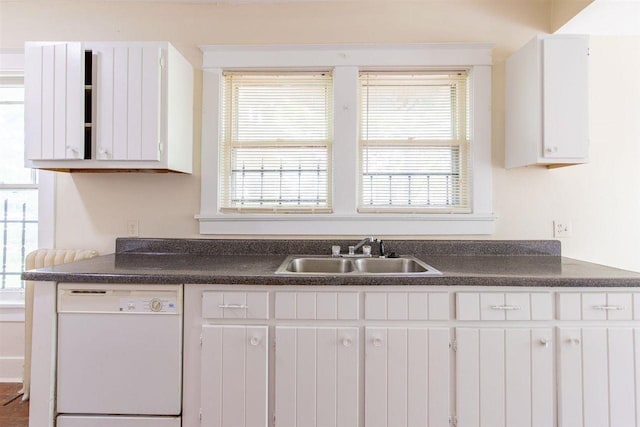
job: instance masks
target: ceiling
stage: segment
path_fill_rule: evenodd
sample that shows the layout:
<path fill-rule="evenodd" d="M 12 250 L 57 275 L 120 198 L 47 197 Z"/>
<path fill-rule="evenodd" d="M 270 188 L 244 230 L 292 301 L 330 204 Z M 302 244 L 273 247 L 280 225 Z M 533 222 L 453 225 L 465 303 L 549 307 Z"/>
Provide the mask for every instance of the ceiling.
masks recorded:
<path fill-rule="evenodd" d="M 565 34 L 615 35 L 640 35 L 640 0 L 595 0 L 559 29 L 556 33 Z"/>

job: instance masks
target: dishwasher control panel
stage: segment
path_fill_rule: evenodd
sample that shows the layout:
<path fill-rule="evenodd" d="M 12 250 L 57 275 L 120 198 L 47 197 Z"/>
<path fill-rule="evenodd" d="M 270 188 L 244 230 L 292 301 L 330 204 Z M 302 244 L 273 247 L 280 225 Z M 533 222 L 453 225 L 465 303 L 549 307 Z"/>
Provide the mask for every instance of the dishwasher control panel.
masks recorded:
<path fill-rule="evenodd" d="M 81 286 L 69 284 L 58 286 L 58 313 L 107 313 L 130 314 L 182 314 L 182 299 L 181 286 L 163 286 L 159 288 L 155 288 L 150 285 L 125 286 L 103 286 L 95 284 Z"/>
<path fill-rule="evenodd" d="M 177 313 L 177 304 L 175 300 L 176 299 L 159 297 L 142 298 L 138 297 L 131 298 L 120 298 L 120 312 L 139 313 Z"/>

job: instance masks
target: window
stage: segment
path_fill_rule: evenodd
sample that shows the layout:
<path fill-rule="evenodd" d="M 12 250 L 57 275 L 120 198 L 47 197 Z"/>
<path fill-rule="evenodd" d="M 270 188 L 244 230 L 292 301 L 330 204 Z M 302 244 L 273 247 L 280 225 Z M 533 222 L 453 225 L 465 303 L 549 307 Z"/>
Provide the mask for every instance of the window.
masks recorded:
<path fill-rule="evenodd" d="M 470 212 L 468 184 L 469 162 L 467 72 L 462 71 L 403 74 L 366 72 L 360 74 L 360 136 L 359 140 L 360 168 L 360 189 L 359 212 Z"/>
<path fill-rule="evenodd" d="M 228 211 L 287 212 L 331 212 L 331 156 L 333 116 L 332 81 L 330 73 L 230 73 L 224 75 L 224 89 L 221 168 L 222 209 Z"/>
<path fill-rule="evenodd" d="M 0 227 L 0 241 L 2 245 L 0 256 L 0 290 L 20 289 L 24 286 L 19 276 L 24 269 L 25 254 L 37 248 L 38 238 L 38 189 L 35 171 L 24 167 L 24 88 L 22 75 L 14 73 L 0 73 Z"/>
<path fill-rule="evenodd" d="M 198 218 L 201 234 L 232 235 L 359 236 L 372 234 L 401 236 L 436 235 L 484 235 L 493 233 L 491 142 L 491 44 L 446 44 L 282 46 L 203 46 L 203 106 L 201 208 Z"/>

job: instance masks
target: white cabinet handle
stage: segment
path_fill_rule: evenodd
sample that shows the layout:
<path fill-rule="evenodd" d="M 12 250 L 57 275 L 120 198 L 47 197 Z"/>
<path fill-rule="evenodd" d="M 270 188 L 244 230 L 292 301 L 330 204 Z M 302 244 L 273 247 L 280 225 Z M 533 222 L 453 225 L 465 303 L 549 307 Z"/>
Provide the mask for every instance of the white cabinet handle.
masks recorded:
<path fill-rule="evenodd" d="M 79 153 L 79 151 L 77 147 L 68 145 L 67 144 L 66 149 L 69 151 L 75 156 L 77 157 Z"/>
<path fill-rule="evenodd" d="M 103 148 L 99 148 L 98 151 L 99 157 L 104 159 L 108 159 L 109 155 L 109 151 L 108 150 Z"/>
<path fill-rule="evenodd" d="M 253 346 L 258 346 L 260 343 L 260 338 L 255 336 L 250 338 L 250 344 Z"/>
<path fill-rule="evenodd" d="M 546 348 L 548 348 L 550 344 L 551 342 L 552 344 L 552 340 L 549 340 L 545 338 L 541 338 L 540 340 L 540 344 Z"/>
<path fill-rule="evenodd" d="M 569 344 L 576 345 L 576 346 L 580 344 L 580 339 L 576 338 L 568 338 L 567 341 Z"/>
<path fill-rule="evenodd" d="M 494 310 L 510 311 L 514 311 L 521 310 L 521 308 L 520 306 L 510 305 L 494 305 L 490 308 Z"/>
<path fill-rule="evenodd" d="M 219 303 L 218 308 L 227 309 L 248 309 L 248 305 L 242 304 L 220 304 Z"/>
<path fill-rule="evenodd" d="M 600 305 L 598 306 L 593 306 L 592 308 L 596 310 L 607 310 L 618 311 L 625 310 L 625 306 L 615 305 Z"/>
<path fill-rule="evenodd" d="M 348 337 L 342 339 L 342 343 L 344 347 L 350 347 L 352 344 L 352 339 Z"/>
<path fill-rule="evenodd" d="M 372 342 L 375 347 L 381 347 L 383 342 L 381 338 L 377 337 L 373 339 Z"/>

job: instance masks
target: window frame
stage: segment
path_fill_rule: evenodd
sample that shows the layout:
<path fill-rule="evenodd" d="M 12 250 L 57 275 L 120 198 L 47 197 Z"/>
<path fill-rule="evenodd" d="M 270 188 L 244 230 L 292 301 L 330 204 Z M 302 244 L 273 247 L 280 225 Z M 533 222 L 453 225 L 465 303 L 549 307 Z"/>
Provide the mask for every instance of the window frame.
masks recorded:
<path fill-rule="evenodd" d="M 223 75 L 225 82 L 222 102 L 224 106 L 222 121 L 222 135 L 220 139 L 221 162 L 219 166 L 220 170 L 220 211 L 228 213 L 274 213 L 278 214 L 289 213 L 315 213 L 319 212 L 328 213 L 332 212 L 331 187 L 332 171 L 331 167 L 333 136 L 333 90 L 331 73 L 324 70 L 312 72 L 245 72 L 225 71 Z M 272 203 L 265 206 L 241 205 L 234 205 L 233 198 L 235 188 L 233 175 L 234 151 L 242 148 L 263 149 L 267 152 L 271 149 L 281 149 L 294 148 L 303 151 L 310 149 L 321 149 L 326 155 L 324 173 L 327 179 L 321 189 L 326 192 L 325 203 L 321 205 L 304 204 L 300 206 L 290 205 L 279 206 Z M 308 85 L 311 79 L 314 87 L 322 88 L 323 92 L 329 95 L 324 97 L 325 115 L 323 130 L 325 137 L 320 139 L 261 139 L 257 141 L 250 141 L 242 140 L 239 135 L 240 130 L 237 99 L 230 91 L 253 84 L 262 79 L 269 85 L 274 85 L 277 78 L 289 83 L 302 82 Z M 282 174 L 282 163 L 280 170 Z"/>
<path fill-rule="evenodd" d="M 380 214 L 397 213 L 415 213 L 420 214 L 449 213 L 470 213 L 469 193 L 469 177 L 472 173 L 469 160 L 470 145 L 471 141 L 467 134 L 469 121 L 468 96 L 468 79 L 467 70 L 459 69 L 432 71 L 428 72 L 411 70 L 386 72 L 371 70 L 361 70 L 359 82 L 360 93 L 359 126 L 359 138 L 358 142 L 359 158 L 358 172 L 359 176 L 358 213 L 376 213 Z M 461 158 L 457 168 L 459 181 L 465 181 L 459 187 L 461 191 L 451 191 L 464 202 L 456 204 L 426 206 L 420 204 L 412 206 L 410 200 L 408 205 L 400 205 L 391 201 L 392 192 L 389 193 L 389 204 L 366 203 L 365 175 L 369 175 L 365 167 L 368 163 L 365 159 L 368 155 L 368 149 L 376 147 L 390 150 L 394 147 L 418 149 L 429 147 L 458 147 L 458 154 Z M 448 112 L 451 117 L 462 117 L 461 125 L 454 125 L 456 138 L 445 139 L 441 138 L 417 139 L 408 138 L 384 139 L 369 138 L 368 131 L 365 131 L 365 121 L 367 130 L 370 122 L 374 122 L 376 116 L 380 116 L 383 112 L 371 110 L 374 115 L 374 121 L 368 117 L 369 110 L 365 113 L 363 106 L 365 98 L 369 96 L 369 89 L 363 93 L 363 86 L 373 87 L 372 93 L 376 93 L 377 82 L 383 82 L 388 85 L 393 77 L 403 77 L 403 80 L 395 79 L 396 82 L 408 84 L 412 81 L 424 80 L 432 84 L 436 79 L 429 80 L 429 75 L 440 75 L 440 80 L 446 81 L 448 86 L 456 85 L 456 95 L 463 93 L 457 97 L 456 102 Z M 370 194 L 374 194 L 378 186 L 370 185 Z M 452 78 L 451 75 L 464 73 L 464 78 Z M 388 172 L 402 175 L 400 170 L 396 169 Z M 412 188 L 410 174 L 409 179 L 409 195 Z M 390 187 L 392 175 L 388 176 Z M 436 195 L 428 191 L 428 196 Z M 386 175 L 378 173 L 381 178 Z M 452 180 L 455 173 L 451 172 Z M 448 75 L 445 79 L 441 75 Z"/>
<path fill-rule="evenodd" d="M 38 188 L 38 248 L 55 248 L 55 172 L 37 171 L 37 184 L 5 184 L 2 188 Z M 24 321 L 24 289 L 12 289 L 0 290 L 0 321 Z M 24 74 L 24 51 L 20 49 L 0 49 L 0 73 Z"/>
<path fill-rule="evenodd" d="M 493 233 L 495 219 L 492 208 L 491 124 L 491 45 L 478 43 L 466 44 L 445 44 L 293 46 L 203 46 L 203 86 L 201 174 L 201 209 L 196 218 L 199 222 L 200 234 L 233 235 L 356 235 L 372 234 L 389 235 L 484 235 Z M 223 76 L 224 70 L 273 70 L 286 71 L 331 69 L 334 80 L 334 127 L 332 193 L 333 213 L 295 214 L 222 213 L 219 201 L 219 133 Z M 358 119 L 359 98 L 358 77 L 361 70 L 444 70 L 465 68 L 469 74 L 470 99 L 472 115 L 470 128 L 472 142 L 470 156 L 472 171 L 470 187 L 471 213 L 358 213 L 359 176 Z"/>

